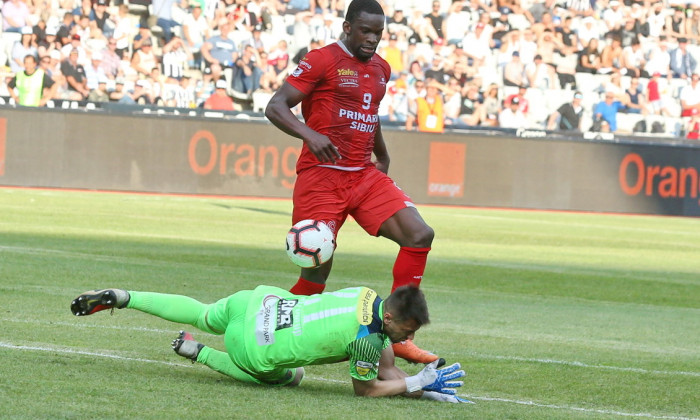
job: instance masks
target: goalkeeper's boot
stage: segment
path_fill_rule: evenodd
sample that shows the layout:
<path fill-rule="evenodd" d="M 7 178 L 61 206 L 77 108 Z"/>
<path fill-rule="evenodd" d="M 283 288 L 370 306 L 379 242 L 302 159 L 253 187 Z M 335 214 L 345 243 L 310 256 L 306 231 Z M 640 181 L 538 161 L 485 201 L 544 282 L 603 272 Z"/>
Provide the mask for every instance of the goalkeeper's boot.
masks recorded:
<path fill-rule="evenodd" d="M 421 349 L 414 344 L 412 340 L 407 340 L 392 344 L 392 346 L 395 356 L 404 359 L 409 362 L 414 363 L 420 363 L 425 364 L 433 362 L 439 358 L 437 355 Z"/>
<path fill-rule="evenodd" d="M 175 352 L 179 355 L 186 358 L 191 360 L 194 364 L 197 360 L 198 355 L 204 346 L 204 345 L 194 340 L 194 337 L 188 332 L 180 331 L 178 337 L 172 341 L 172 347 Z"/>
<path fill-rule="evenodd" d="M 71 312 L 77 316 L 86 316 L 103 310 L 116 308 L 120 309 L 126 307 L 129 301 L 130 297 L 129 293 L 125 290 L 119 289 L 103 289 L 89 291 L 82 293 L 71 302 Z"/>

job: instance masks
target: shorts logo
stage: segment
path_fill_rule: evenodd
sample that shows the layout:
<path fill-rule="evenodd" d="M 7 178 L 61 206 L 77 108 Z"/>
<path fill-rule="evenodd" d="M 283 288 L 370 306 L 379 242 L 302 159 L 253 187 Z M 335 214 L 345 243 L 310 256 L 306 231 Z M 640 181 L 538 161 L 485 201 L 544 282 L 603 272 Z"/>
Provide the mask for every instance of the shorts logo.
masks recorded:
<path fill-rule="evenodd" d="M 366 376 L 373 368 L 375 366 L 371 363 L 358 360 L 355 365 L 356 370 L 358 375 L 362 376 Z"/>
<path fill-rule="evenodd" d="M 284 299 L 279 299 L 277 306 L 277 325 L 275 331 L 291 327 L 293 324 L 293 308 L 297 305 L 298 301 L 297 299 L 290 300 Z"/>
<path fill-rule="evenodd" d="M 272 315 L 273 311 L 277 306 L 280 297 L 273 295 L 267 295 L 263 297 L 260 309 L 256 315 L 256 324 L 255 333 L 257 344 L 262 346 L 265 345 L 272 345 L 275 341 L 274 333 L 276 325 L 275 320 L 272 319 Z"/>

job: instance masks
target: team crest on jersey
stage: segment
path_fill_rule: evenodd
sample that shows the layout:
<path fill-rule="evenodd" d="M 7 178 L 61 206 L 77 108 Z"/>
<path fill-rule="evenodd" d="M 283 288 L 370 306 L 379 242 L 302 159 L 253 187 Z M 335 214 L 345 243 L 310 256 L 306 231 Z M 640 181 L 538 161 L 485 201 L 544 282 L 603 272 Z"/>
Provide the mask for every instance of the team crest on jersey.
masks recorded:
<path fill-rule="evenodd" d="M 355 365 L 356 370 L 358 375 L 362 376 L 366 376 L 371 371 L 374 366 L 372 363 L 362 361 L 358 360 Z"/>

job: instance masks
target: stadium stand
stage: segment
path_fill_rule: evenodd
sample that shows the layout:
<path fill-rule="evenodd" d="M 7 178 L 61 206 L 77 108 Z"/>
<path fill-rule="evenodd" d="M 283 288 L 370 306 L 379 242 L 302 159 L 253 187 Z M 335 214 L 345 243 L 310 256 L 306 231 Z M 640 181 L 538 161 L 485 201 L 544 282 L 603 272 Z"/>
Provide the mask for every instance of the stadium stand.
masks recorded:
<path fill-rule="evenodd" d="M 450 77 L 457 79 L 462 89 L 449 95 L 457 106 L 455 96 L 461 101 L 459 114 L 484 113 L 484 109 L 467 98 L 467 89 L 477 86 L 481 103 L 488 87 L 495 83 L 500 101 L 519 90 L 517 86 L 504 86 L 503 69 L 513 52 L 517 51 L 524 64 L 525 97 L 529 104 L 526 129 L 544 129 L 549 116 L 562 104 L 571 101 L 575 90 L 583 92 L 583 132 L 594 126 L 593 109 L 604 97 L 607 90 L 628 89 L 634 72 L 639 72 L 639 96 L 643 103 L 641 113 L 618 112 L 618 133 L 663 136 L 684 136 L 691 116 L 681 117 L 681 91 L 689 84 L 690 76 L 700 70 L 700 6 L 692 4 L 627 0 L 599 0 L 592 4 L 586 0 L 534 0 L 453 2 L 449 0 L 381 1 L 387 16 L 387 29 L 378 49 L 383 54 L 391 36 L 401 51 L 401 59 L 406 70 L 414 61 L 426 72 L 431 66 L 435 55 L 442 57 L 440 70 L 427 72 L 428 77 L 445 76 L 439 83 L 448 86 Z M 236 110 L 261 112 L 274 91 L 264 86 L 252 93 L 242 93 L 231 88 L 236 72 L 235 58 L 218 66 L 210 66 L 198 56 L 200 46 L 190 43 L 182 25 L 195 7 L 202 8 L 206 39 L 217 35 L 223 18 L 234 27 L 229 36 L 234 43 L 239 56 L 247 44 L 255 47 L 255 63 L 261 74 L 275 75 L 283 70 L 273 65 L 278 56 L 287 54 L 289 70 L 296 66 L 292 57 L 308 48 L 310 40 L 318 40 L 320 45 L 331 41 L 329 37 L 341 33 L 344 11 L 350 0 L 312 1 L 313 10 L 290 9 L 288 0 L 238 0 L 173 2 L 171 16 L 176 25 L 172 32 L 183 39 L 185 59 L 183 74 L 169 84 L 163 70 L 163 29 L 155 25 L 156 5 L 170 2 L 143 0 L 75 0 L 37 3 L 25 21 L 33 30 L 33 42 L 41 54 L 48 54 L 46 28 L 55 29 L 62 60 L 66 59 L 66 45 L 73 34 L 81 34 L 86 54 L 81 65 L 87 66 L 92 55 L 100 52 L 110 38 L 119 39 L 125 47 L 117 51 L 124 56 L 116 73 L 108 73 L 107 87 L 111 94 L 120 82 L 129 94 L 140 79 L 145 79 L 146 94 L 136 99 L 137 103 L 168 107 L 200 107 L 212 93 L 217 80 L 225 79 Z M 415 98 L 426 93 L 414 90 L 415 73 L 404 77 L 398 72 L 388 85 L 396 93 L 386 96 L 387 124 L 402 125 L 406 114 L 415 113 Z M 5 103 L 12 103 L 7 85 L 13 76 L 9 66 L 21 34 L 4 31 L 0 33 L 0 95 Z M 130 66 L 132 54 L 136 54 L 144 36 L 152 36 L 160 70 L 154 74 L 139 74 Z M 599 41 L 597 57 L 587 57 L 597 63 L 593 73 L 579 72 L 574 73 L 575 86 L 563 83 L 567 70 L 592 37 Z M 55 82 L 52 104 L 75 103 L 85 107 L 85 101 L 75 102 L 58 66 L 44 68 Z M 648 100 L 651 72 L 662 73 L 657 82 L 660 99 L 652 103 Z M 620 50 L 605 59 L 603 52 L 615 40 L 620 41 Z M 492 124 L 494 119 L 485 114 L 469 121 L 478 125 Z M 680 43 L 687 45 L 688 56 L 678 54 Z M 674 69 L 682 65 L 685 73 L 674 78 Z M 122 4 L 129 6 L 125 17 L 118 12 Z M 624 92 L 616 92 L 616 100 L 626 101 Z M 85 15 L 90 19 L 88 27 L 80 26 Z M 619 76 L 619 86 L 610 83 L 613 75 Z M 535 55 L 541 56 L 544 65 L 536 66 Z M 287 51 L 280 51 L 280 41 L 286 41 Z M 437 16 L 429 16 L 434 6 L 439 11 Z M 64 25 L 66 12 L 74 17 Z M 111 99 L 116 103 L 122 95 L 114 94 Z M 394 16 L 403 16 L 401 23 L 393 21 Z M 109 16 L 101 16 L 101 5 Z M 3 18 L 3 28 L 9 28 L 7 20 Z"/>

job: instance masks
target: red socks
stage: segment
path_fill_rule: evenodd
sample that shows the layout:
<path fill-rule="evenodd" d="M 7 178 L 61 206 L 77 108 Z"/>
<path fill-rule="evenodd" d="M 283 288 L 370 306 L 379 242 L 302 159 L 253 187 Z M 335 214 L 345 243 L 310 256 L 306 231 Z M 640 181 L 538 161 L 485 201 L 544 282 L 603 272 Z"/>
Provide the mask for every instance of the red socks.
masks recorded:
<path fill-rule="evenodd" d="M 419 287 L 424 272 L 430 247 L 423 248 L 401 247 L 395 262 L 393 269 L 393 279 L 394 277 L 391 293 L 397 288 L 405 285 L 414 284 Z"/>
<path fill-rule="evenodd" d="M 299 277 L 298 281 L 290 290 L 290 292 L 296 295 L 309 295 L 318 294 L 322 293 L 325 288 L 325 284 L 314 283 Z"/>

